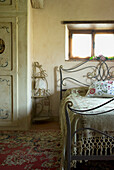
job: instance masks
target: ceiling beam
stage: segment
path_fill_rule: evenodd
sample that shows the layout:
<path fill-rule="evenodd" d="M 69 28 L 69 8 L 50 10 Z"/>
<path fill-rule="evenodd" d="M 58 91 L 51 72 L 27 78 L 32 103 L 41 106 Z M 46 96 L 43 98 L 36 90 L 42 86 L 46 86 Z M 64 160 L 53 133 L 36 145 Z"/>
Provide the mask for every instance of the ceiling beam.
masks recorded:
<path fill-rule="evenodd" d="M 39 9 L 45 8 L 44 7 L 44 0 L 31 0 L 31 2 L 32 8 Z"/>

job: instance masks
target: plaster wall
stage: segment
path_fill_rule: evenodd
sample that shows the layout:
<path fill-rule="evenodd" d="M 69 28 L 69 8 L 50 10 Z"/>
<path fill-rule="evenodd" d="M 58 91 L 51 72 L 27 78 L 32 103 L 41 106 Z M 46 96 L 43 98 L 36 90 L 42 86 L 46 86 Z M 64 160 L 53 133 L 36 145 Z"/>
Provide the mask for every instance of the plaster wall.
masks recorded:
<path fill-rule="evenodd" d="M 27 116 L 28 118 L 28 122 L 29 126 L 31 122 L 31 118 L 32 104 L 31 94 L 32 86 L 31 88 L 32 82 L 31 84 L 32 80 L 31 78 L 32 74 L 32 66 L 31 62 L 32 64 L 33 54 L 33 10 L 31 4 L 30 0 L 29 2 L 28 0 L 27 13 L 27 111 L 28 115 Z"/>
<path fill-rule="evenodd" d="M 65 67 L 69 67 L 73 66 L 77 63 L 75 62 L 71 62 L 65 61 L 65 26 L 60 22 L 62 21 L 73 20 L 78 21 L 99 20 L 114 20 L 114 0 L 61 0 L 45 0 L 44 8 L 42 9 L 33 9 L 33 61 L 38 61 L 43 67 L 46 71 L 48 75 L 47 79 L 51 95 L 51 112 L 52 116 L 58 116 L 59 106 L 60 103 L 59 98 L 59 89 L 57 86 L 57 81 L 59 77 L 56 74 L 56 67 L 60 66 L 61 64 Z"/>

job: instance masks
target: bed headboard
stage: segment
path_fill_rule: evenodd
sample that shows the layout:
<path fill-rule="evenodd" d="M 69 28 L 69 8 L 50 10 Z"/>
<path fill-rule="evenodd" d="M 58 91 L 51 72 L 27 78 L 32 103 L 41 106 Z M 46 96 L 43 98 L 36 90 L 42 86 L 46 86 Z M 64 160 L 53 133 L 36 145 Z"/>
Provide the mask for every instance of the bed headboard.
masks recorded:
<path fill-rule="evenodd" d="M 110 59 L 105 57 L 101 55 L 102 56 L 96 57 L 91 57 L 87 60 L 80 63 L 74 67 L 67 69 L 63 68 L 62 64 L 59 69 L 60 71 L 60 99 L 62 99 L 62 92 L 66 90 L 66 89 L 63 88 L 64 84 L 65 81 L 67 80 L 72 81 L 77 83 L 81 86 L 89 86 L 90 84 L 86 82 L 81 81 L 78 77 L 78 80 L 76 77 L 76 72 L 78 75 L 80 71 L 80 74 L 83 70 L 84 75 L 81 77 L 87 77 L 85 78 L 91 80 L 91 82 L 96 80 L 97 81 L 101 81 L 110 80 L 114 79 L 114 57 Z M 70 76 L 70 73 L 73 73 L 75 76 Z"/>

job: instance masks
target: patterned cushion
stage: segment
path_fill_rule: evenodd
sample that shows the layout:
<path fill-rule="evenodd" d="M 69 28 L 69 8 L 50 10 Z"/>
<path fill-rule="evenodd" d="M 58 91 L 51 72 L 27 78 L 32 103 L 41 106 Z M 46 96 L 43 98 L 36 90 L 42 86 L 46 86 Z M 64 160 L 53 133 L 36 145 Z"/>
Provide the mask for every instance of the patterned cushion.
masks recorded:
<path fill-rule="evenodd" d="M 71 93 L 77 93 L 81 96 L 85 96 L 88 90 L 88 87 L 76 87 L 78 88 L 73 88 L 71 89 Z"/>
<path fill-rule="evenodd" d="M 86 95 L 86 96 L 95 97 L 114 97 L 114 81 L 97 81 L 93 83 L 91 84 L 93 85 L 90 85 L 89 89 Z"/>
<path fill-rule="evenodd" d="M 81 96 L 85 96 L 88 90 L 88 87 L 84 87 L 80 86 L 82 87 L 74 87 L 66 90 L 63 95 L 63 98 L 65 98 L 71 94 L 73 93 Z"/>

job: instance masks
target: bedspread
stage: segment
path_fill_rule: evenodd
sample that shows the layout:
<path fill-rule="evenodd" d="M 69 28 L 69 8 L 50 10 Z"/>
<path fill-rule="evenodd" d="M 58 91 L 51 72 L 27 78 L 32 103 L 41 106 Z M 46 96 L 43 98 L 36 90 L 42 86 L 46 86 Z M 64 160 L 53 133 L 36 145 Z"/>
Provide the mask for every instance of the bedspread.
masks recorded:
<path fill-rule="evenodd" d="M 71 123 L 71 134 L 76 130 L 80 128 L 86 128 L 84 127 L 93 128 L 99 130 L 108 134 L 112 136 L 114 136 L 114 111 L 108 112 L 110 113 L 104 113 L 106 114 L 87 116 L 83 115 L 85 112 L 82 113 L 82 115 L 74 113 L 71 111 L 69 111 L 69 115 Z M 110 148 L 110 153 L 112 153 L 113 144 L 112 140 L 104 138 L 103 139 L 103 135 L 100 134 L 90 130 L 88 130 L 81 133 L 79 133 L 74 139 L 74 143 L 76 143 L 76 149 L 72 151 L 76 153 L 78 149 L 78 154 L 88 154 L 84 152 L 88 151 L 89 156 L 91 153 L 89 152 L 95 152 L 93 151 L 95 150 L 91 149 L 91 145 L 93 145 L 93 142 L 96 145 L 96 140 L 97 142 L 97 146 L 93 146 L 95 147 L 98 153 L 99 151 L 99 147 L 100 147 L 100 154 L 102 154 L 101 152 L 104 152 L 104 154 L 107 154 L 107 148 Z M 64 144 L 64 148 L 63 155 L 65 155 L 65 151 L 67 134 L 66 126 L 65 109 L 65 103 L 68 101 L 72 101 L 73 105 L 72 107 L 75 109 L 79 109 L 83 110 L 90 109 L 97 106 L 102 104 L 111 99 L 109 98 L 97 98 L 83 97 L 76 93 L 73 93 L 62 99 L 60 109 L 60 119 L 61 129 L 63 136 Z M 114 108 L 114 101 L 113 101 L 102 107 L 92 111 L 86 112 L 87 114 L 91 114 L 106 111 Z M 98 146 L 100 143 L 101 145 L 102 146 Z M 106 144 L 106 140 L 108 141 Z M 103 142 L 105 142 L 105 146 L 104 144 Z M 102 150 L 105 149 L 105 151 Z"/>
<path fill-rule="evenodd" d="M 72 128 L 74 129 L 74 126 L 77 126 L 77 128 L 85 127 L 89 127 L 104 131 L 114 131 L 114 111 L 101 115 L 87 116 L 83 116 L 83 115 L 85 112 L 82 113 L 82 115 L 77 114 L 69 112 L 69 116 L 71 121 Z M 64 99 L 62 100 L 60 110 L 60 115 L 61 129 L 64 134 L 66 118 L 65 117 L 65 103 L 68 101 L 72 101 L 74 110 L 75 109 L 78 109 L 83 110 L 90 109 L 97 106 L 102 104 L 111 99 L 107 98 L 92 98 L 79 96 L 75 94 L 72 93 Z M 92 111 L 86 112 L 89 115 L 89 114 L 101 112 L 109 110 L 114 108 L 114 101 L 113 101 L 102 107 Z M 73 122 L 76 122 L 74 125 Z"/>

